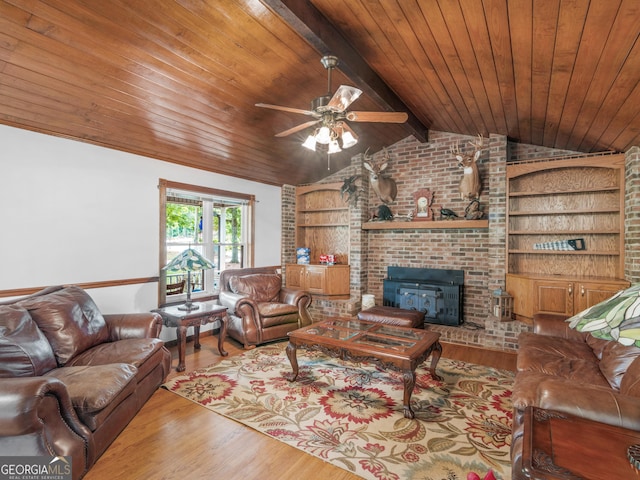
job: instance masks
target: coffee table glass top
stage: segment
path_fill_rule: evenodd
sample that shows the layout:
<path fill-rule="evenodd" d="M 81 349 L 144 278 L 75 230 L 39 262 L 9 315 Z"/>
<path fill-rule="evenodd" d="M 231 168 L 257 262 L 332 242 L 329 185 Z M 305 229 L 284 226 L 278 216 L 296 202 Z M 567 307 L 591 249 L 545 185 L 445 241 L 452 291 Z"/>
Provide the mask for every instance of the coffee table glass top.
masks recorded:
<path fill-rule="evenodd" d="M 392 338 L 375 335 L 365 335 L 355 340 L 354 339 L 354 343 L 374 346 L 374 347 L 387 348 L 403 351 L 404 349 L 409 348 L 415 345 L 415 342 L 406 341 L 396 338 Z"/>
<path fill-rule="evenodd" d="M 305 333 L 313 335 L 316 335 L 327 338 L 333 338 L 342 340 L 346 340 L 352 338 L 360 332 L 351 330 L 337 329 L 330 326 L 318 326 L 313 328 L 307 329 Z"/>
<path fill-rule="evenodd" d="M 363 331 L 370 330 L 375 325 L 368 323 L 364 323 L 360 321 L 356 320 L 335 319 L 322 322 L 322 324 L 327 325 L 331 325 L 352 330 Z"/>
<path fill-rule="evenodd" d="M 403 351 L 414 346 L 418 340 L 424 338 L 426 332 L 419 330 L 413 329 L 346 319 L 330 319 L 299 330 L 305 334 L 341 340 L 350 340 L 354 344 L 366 345 L 384 349 Z"/>

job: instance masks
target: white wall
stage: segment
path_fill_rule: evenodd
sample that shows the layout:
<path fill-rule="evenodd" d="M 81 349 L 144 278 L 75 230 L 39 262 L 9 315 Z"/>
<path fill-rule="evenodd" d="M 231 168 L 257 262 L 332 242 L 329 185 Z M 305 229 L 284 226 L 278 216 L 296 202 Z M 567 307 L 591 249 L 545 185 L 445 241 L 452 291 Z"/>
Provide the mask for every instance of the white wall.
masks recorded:
<path fill-rule="evenodd" d="M 256 195 L 255 220 L 255 266 L 280 265 L 281 225 L 281 188 L 198 170 L 84 143 L 0 125 L 0 290 L 86 282 L 119 280 L 159 276 L 159 200 L 158 183 L 161 179 Z M 157 307 L 157 283 L 149 283 L 87 290 L 104 313 L 117 313 L 147 311 Z"/>

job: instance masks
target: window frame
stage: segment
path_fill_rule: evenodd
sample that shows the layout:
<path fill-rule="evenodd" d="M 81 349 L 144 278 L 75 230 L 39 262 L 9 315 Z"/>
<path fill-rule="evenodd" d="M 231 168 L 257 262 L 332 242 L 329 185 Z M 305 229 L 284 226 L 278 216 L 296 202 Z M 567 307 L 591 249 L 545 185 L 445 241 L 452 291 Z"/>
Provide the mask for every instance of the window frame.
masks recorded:
<path fill-rule="evenodd" d="M 161 306 L 182 301 L 186 298 L 185 294 L 172 296 L 171 301 L 167 301 L 166 288 L 166 276 L 163 269 L 166 264 L 167 246 L 166 229 L 167 190 L 178 190 L 190 193 L 236 200 L 240 200 L 247 203 L 246 208 L 247 215 L 246 222 L 246 248 L 243 252 L 244 267 L 253 267 L 254 262 L 255 222 L 255 195 L 236 192 L 173 181 L 165 179 L 159 179 L 158 187 L 159 191 L 159 267 L 158 294 L 158 304 Z M 192 293 L 192 300 L 208 300 L 217 298 L 217 291 Z"/>

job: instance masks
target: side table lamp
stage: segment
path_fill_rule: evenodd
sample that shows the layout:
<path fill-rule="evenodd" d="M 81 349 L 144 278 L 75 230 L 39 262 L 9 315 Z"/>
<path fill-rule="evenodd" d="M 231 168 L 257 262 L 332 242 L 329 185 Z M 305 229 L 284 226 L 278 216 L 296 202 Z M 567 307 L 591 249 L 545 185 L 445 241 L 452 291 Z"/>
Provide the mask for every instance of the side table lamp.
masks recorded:
<path fill-rule="evenodd" d="M 187 298 L 185 304 L 178 306 L 178 309 L 187 311 L 196 310 L 200 308 L 198 304 L 193 304 L 191 298 L 191 281 L 190 276 L 192 271 L 211 269 L 215 268 L 215 265 L 195 250 L 190 247 L 181 253 L 165 266 L 163 270 L 183 271 L 187 271 Z"/>

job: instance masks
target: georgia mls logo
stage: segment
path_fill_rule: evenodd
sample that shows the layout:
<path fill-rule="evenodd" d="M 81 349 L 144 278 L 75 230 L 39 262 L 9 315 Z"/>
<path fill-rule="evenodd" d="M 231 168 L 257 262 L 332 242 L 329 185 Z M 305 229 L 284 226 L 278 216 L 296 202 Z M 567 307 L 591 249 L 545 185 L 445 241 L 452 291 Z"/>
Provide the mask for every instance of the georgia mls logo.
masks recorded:
<path fill-rule="evenodd" d="M 57 456 L 52 458 L 39 456 L 21 457 L 0 457 L 0 480 L 68 480 L 72 479 L 72 468 L 71 457 Z"/>
<path fill-rule="evenodd" d="M 55 456 L 49 463 L 50 469 L 49 474 L 71 474 L 71 466 L 70 462 L 65 458 L 67 457 Z"/>

